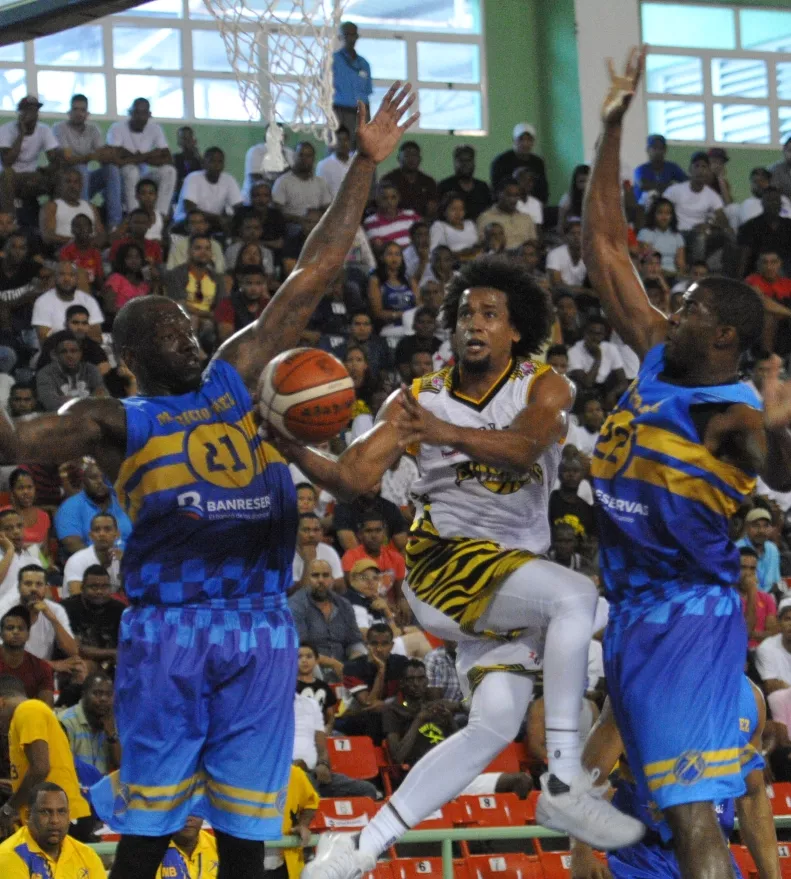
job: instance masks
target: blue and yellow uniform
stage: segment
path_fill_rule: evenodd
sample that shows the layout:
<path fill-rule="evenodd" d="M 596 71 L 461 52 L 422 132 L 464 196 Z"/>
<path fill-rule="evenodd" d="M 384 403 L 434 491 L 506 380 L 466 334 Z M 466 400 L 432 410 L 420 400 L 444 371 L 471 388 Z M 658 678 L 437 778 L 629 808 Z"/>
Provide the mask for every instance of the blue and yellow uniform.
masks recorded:
<path fill-rule="evenodd" d="M 608 866 L 614 879 L 681 879 L 678 862 L 672 847 L 672 835 L 668 826 L 653 803 L 640 796 L 634 783 L 622 778 L 617 784 L 613 803 L 619 810 L 635 817 L 646 825 L 648 829 L 645 837 L 639 844 L 611 852 L 607 856 Z M 753 686 L 744 675 L 741 680 L 739 703 L 739 731 L 741 771 L 743 779 L 756 770 L 762 771 L 764 767 L 763 756 L 750 744 L 759 724 L 759 715 Z M 730 838 L 735 822 L 735 801 L 731 798 L 714 803 L 720 824 L 726 838 Z M 734 869 L 737 877 L 741 875 L 734 861 Z"/>
<path fill-rule="evenodd" d="M 216 879 L 218 873 L 219 865 L 216 838 L 205 830 L 200 830 L 196 846 L 191 855 L 188 854 L 171 841 L 157 875 L 157 879 Z"/>
<path fill-rule="evenodd" d="M 99 857 L 89 846 L 79 842 L 70 836 L 64 838 L 58 858 L 54 859 L 44 851 L 36 842 L 26 825 L 0 844 L 0 875 L 5 879 L 106 879 L 107 873 Z"/>
<path fill-rule="evenodd" d="M 295 492 L 285 460 L 256 433 L 251 396 L 236 370 L 224 360 L 212 361 L 198 390 L 183 395 L 124 399 L 127 421 L 127 454 L 115 487 L 134 525 L 123 559 L 123 579 L 132 606 L 123 615 L 119 640 L 115 709 L 123 756 L 121 771 L 91 790 L 95 810 L 113 829 L 127 834 L 162 835 L 180 830 L 189 815 L 204 817 L 217 829 L 242 838 L 261 840 L 279 837 L 292 753 L 297 637 L 286 602 L 295 547 L 297 515 Z"/>
<path fill-rule="evenodd" d="M 592 472 L 599 528 L 601 574 L 611 608 L 605 639 L 605 667 L 613 710 L 638 787 L 662 808 L 693 801 L 719 801 L 745 792 L 739 765 L 738 728 L 739 685 L 747 648 L 746 629 L 738 592 L 739 554 L 727 531 L 730 518 L 755 485 L 756 474 L 717 459 L 702 445 L 702 420 L 734 404 L 762 407 L 752 388 L 738 382 L 708 387 L 684 387 L 662 380 L 664 344 L 647 353 L 639 374 L 605 424 L 592 456 Z"/>

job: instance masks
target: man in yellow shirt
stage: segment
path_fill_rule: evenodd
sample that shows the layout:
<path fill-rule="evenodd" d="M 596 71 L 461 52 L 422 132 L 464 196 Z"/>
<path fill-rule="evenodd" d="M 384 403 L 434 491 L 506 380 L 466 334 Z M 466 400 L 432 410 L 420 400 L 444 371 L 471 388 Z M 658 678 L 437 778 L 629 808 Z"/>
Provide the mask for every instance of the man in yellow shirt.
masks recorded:
<path fill-rule="evenodd" d="M 0 845 L 0 876 L 4 879 L 99 879 L 106 879 L 107 874 L 98 855 L 89 847 L 68 836 L 70 821 L 70 803 L 65 791 L 59 786 L 51 782 L 45 782 L 35 785 L 30 792 L 29 805 L 30 815 L 28 825 L 20 829 Z"/>
<path fill-rule="evenodd" d="M 320 798 L 306 774 L 299 766 L 292 764 L 284 809 L 282 831 L 284 837 L 293 834 L 299 836 L 304 847 L 310 845 L 310 825 L 318 807 Z M 267 876 L 276 879 L 299 879 L 304 863 L 304 853 L 302 847 L 285 849 L 281 850 L 267 847 L 265 855 L 265 867 Z"/>
<path fill-rule="evenodd" d="M 216 879 L 219 865 L 216 838 L 202 829 L 203 819 L 196 816 L 190 816 L 182 830 L 174 834 L 162 862 L 157 879 Z"/>
<path fill-rule="evenodd" d="M 65 792 L 69 802 L 70 820 L 91 816 L 90 807 L 81 794 L 68 739 L 51 708 L 39 700 L 27 698 L 21 681 L 9 675 L 1 675 L 0 680 L 0 730 L 8 731 L 12 795 L 0 811 L 0 836 L 8 836 L 15 824 L 25 820 L 25 805 L 34 787 L 44 781 L 54 782 Z"/>

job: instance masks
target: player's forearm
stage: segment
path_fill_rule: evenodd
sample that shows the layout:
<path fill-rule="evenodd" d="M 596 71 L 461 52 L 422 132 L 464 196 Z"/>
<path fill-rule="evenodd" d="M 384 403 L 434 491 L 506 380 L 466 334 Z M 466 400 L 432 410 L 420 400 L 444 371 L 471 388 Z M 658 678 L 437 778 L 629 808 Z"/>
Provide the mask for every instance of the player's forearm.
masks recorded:
<path fill-rule="evenodd" d="M 490 431 L 482 431 L 476 428 L 464 428 L 448 423 L 441 442 L 435 444 L 452 448 L 472 458 L 478 463 L 519 474 L 524 473 L 541 455 L 548 447 L 563 437 L 566 413 L 558 413 L 558 417 L 553 425 L 536 424 L 536 433 L 532 435 L 512 430 Z"/>
<path fill-rule="evenodd" d="M 765 464 L 763 479 L 770 488 L 776 491 L 783 492 L 791 490 L 791 431 L 788 427 L 772 429 L 767 429 L 766 433 L 767 445 Z"/>
<path fill-rule="evenodd" d="M 30 766 L 24 776 L 18 789 L 8 800 L 9 805 L 17 811 L 24 807 L 28 801 L 30 793 L 33 787 L 45 781 L 49 772 L 49 768 Z"/>
<path fill-rule="evenodd" d="M 78 656 L 80 651 L 78 643 L 73 636 L 72 637 L 54 615 L 50 620 L 54 628 L 56 641 L 61 651 L 70 657 Z"/>
<path fill-rule="evenodd" d="M 597 146 L 596 155 L 584 201 L 582 233 L 583 239 L 583 259 L 589 274 L 592 274 L 588 260 L 592 258 L 596 262 L 594 254 L 587 251 L 585 244 L 590 245 L 593 241 L 606 242 L 618 250 L 628 255 L 627 237 L 628 227 L 622 205 L 620 181 L 620 155 L 622 128 L 620 124 L 609 124 L 604 127 Z"/>
<path fill-rule="evenodd" d="M 759 782 L 752 791 L 739 799 L 736 804 L 739 821 L 739 831 L 758 869 L 759 879 L 778 879 L 781 875 L 777 849 L 777 841 L 772 810 L 763 785 Z"/>

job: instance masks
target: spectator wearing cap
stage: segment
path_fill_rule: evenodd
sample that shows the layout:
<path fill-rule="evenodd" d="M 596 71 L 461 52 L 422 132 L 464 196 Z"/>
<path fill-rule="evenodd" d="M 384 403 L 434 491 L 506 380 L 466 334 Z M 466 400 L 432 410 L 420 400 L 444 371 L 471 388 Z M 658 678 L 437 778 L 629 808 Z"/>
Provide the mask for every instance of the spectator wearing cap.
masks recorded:
<path fill-rule="evenodd" d="M 356 52 L 355 46 L 359 38 L 358 27 L 353 23 L 348 21 L 341 24 L 339 37 L 343 45 L 338 51 L 334 52 L 332 64 L 334 93 L 333 98 L 333 110 L 340 125 L 344 126 L 350 134 L 354 145 L 357 127 L 357 105 L 360 100 L 365 106 L 368 116 L 370 98 L 373 88 L 370 64 L 367 60 Z"/>
<path fill-rule="evenodd" d="M 353 608 L 356 622 L 364 638 L 373 623 L 383 623 L 389 626 L 395 638 L 400 634 L 395 621 L 395 614 L 384 596 L 380 594 L 380 586 L 382 582 L 382 572 L 374 559 L 366 557 L 354 562 L 348 573 L 350 588 L 346 596 Z"/>
<path fill-rule="evenodd" d="M 729 158 L 727 151 L 722 148 L 715 147 L 708 150 L 709 166 L 710 172 L 708 180 L 708 184 L 722 199 L 726 206 L 731 204 L 733 200 L 730 183 L 727 177 L 727 165 Z"/>
<path fill-rule="evenodd" d="M 777 618 L 777 604 L 773 595 L 759 590 L 757 584 L 757 576 L 758 554 L 752 547 L 744 546 L 740 548 L 740 577 L 737 588 L 740 594 L 749 637 L 748 646 L 751 649 L 758 647 L 762 641 L 777 634 L 779 630 Z"/>
<path fill-rule="evenodd" d="M 504 231 L 507 249 L 512 249 L 529 240 L 537 240 L 536 227 L 533 220 L 529 215 L 517 211 L 517 204 L 521 198 L 521 191 L 517 182 L 510 177 L 501 180 L 497 189 L 497 199 L 495 205 L 485 211 L 478 217 L 477 226 L 480 239 L 484 240 L 486 227 L 493 223 L 499 224 Z"/>
<path fill-rule="evenodd" d="M 62 151 L 54 134 L 49 127 L 39 121 L 39 110 L 43 105 L 35 95 L 28 95 L 17 103 L 18 119 L 0 126 L 0 161 L 2 165 L 0 176 L 0 209 L 13 214 L 15 210 L 15 199 L 32 200 L 43 194 L 51 194 L 55 181 L 55 175 L 61 161 Z M 43 153 L 49 162 L 47 167 L 39 167 L 39 160 Z"/>
<path fill-rule="evenodd" d="M 440 181 L 438 185 L 438 192 L 441 197 L 453 192 L 458 193 L 464 201 L 465 211 L 464 218 L 474 222 L 492 203 L 492 195 L 489 187 L 485 182 L 474 177 L 475 169 L 475 151 L 472 146 L 465 144 L 456 147 L 453 152 L 454 174 Z"/>
<path fill-rule="evenodd" d="M 634 194 L 638 203 L 645 204 L 648 199 L 663 194 L 670 185 L 687 181 L 687 176 L 681 167 L 675 163 L 666 160 L 667 145 L 664 136 L 657 134 L 648 135 L 646 150 L 649 161 L 637 167 L 634 173 Z"/>
<path fill-rule="evenodd" d="M 419 216 L 431 222 L 436 218 L 439 199 L 437 184 L 433 178 L 419 170 L 421 162 L 421 149 L 415 141 L 406 141 L 400 145 L 398 153 L 399 167 L 383 176 L 382 181 L 394 184 L 399 193 L 400 205 L 402 209 L 415 211 Z"/>
<path fill-rule="evenodd" d="M 771 165 L 768 170 L 771 172 L 771 183 L 784 195 L 791 198 L 791 136 L 784 141 L 783 148 L 783 158 Z"/>
<path fill-rule="evenodd" d="M 490 173 L 492 190 L 497 191 L 502 181 L 513 177 L 514 171 L 523 167 L 536 172 L 536 180 L 532 194 L 544 204 L 547 202 L 549 193 L 544 161 L 538 156 L 533 153 L 536 137 L 535 127 L 531 123 L 523 122 L 514 126 L 513 133 L 513 148 L 496 156 L 492 163 Z"/>
<path fill-rule="evenodd" d="M 736 542 L 737 548 L 748 547 L 755 551 L 758 559 L 757 570 L 758 589 L 763 592 L 770 592 L 777 588 L 782 589 L 781 583 L 779 550 L 775 543 L 769 539 L 772 526 L 772 518 L 770 512 L 761 506 L 749 511 L 745 519 L 745 536 Z"/>
<path fill-rule="evenodd" d="M 404 558 L 388 541 L 388 530 L 383 516 L 374 510 L 363 514 L 357 533 L 358 545 L 346 551 L 341 558 L 342 566 L 351 583 L 351 574 L 355 566 L 362 562 L 373 562 L 373 567 L 378 571 L 377 582 L 381 594 L 395 607 L 401 598 L 401 586 L 406 573 Z"/>

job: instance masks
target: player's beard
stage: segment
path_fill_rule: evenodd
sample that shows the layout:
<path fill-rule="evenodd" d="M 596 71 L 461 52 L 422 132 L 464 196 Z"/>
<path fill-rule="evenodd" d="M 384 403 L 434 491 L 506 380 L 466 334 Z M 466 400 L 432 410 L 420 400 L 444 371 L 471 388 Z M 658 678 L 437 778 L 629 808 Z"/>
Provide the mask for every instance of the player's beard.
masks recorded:
<path fill-rule="evenodd" d="M 466 374 L 472 374 L 479 375 L 487 373 L 491 366 L 491 355 L 487 354 L 484 358 L 475 360 L 462 359 L 461 364 Z"/>

